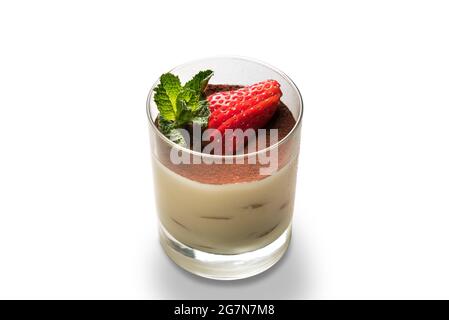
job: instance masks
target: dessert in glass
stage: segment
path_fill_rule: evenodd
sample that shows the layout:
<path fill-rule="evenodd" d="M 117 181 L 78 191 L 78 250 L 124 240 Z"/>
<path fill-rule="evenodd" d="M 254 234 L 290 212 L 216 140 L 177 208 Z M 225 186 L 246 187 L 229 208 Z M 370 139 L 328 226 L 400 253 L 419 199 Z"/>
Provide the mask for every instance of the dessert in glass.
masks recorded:
<path fill-rule="evenodd" d="M 160 77 L 149 93 L 147 101 L 154 179 L 156 206 L 160 224 L 160 241 L 167 255 L 179 266 L 195 274 L 209 278 L 225 280 L 240 279 L 255 275 L 269 268 L 281 258 L 287 249 L 291 235 L 291 222 L 293 213 L 303 105 L 300 93 L 293 81 L 282 72 L 266 64 L 249 59 L 233 57 L 215 57 L 195 61 L 177 67 Z"/>

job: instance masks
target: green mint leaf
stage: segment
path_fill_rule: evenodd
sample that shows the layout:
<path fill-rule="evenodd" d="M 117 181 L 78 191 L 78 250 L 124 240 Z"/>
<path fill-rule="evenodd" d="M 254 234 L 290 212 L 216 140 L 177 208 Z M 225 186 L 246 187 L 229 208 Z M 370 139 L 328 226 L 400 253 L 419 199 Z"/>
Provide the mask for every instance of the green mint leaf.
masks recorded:
<path fill-rule="evenodd" d="M 200 92 L 202 93 L 206 87 L 209 81 L 213 74 L 213 70 L 204 70 L 206 71 L 201 71 L 195 75 L 192 79 L 185 84 L 185 87 L 193 90 L 196 92 Z"/>
<path fill-rule="evenodd" d="M 204 127 L 207 126 L 209 118 L 209 116 L 205 116 L 201 117 L 202 116 L 197 116 L 192 119 L 192 124 L 196 124 L 200 126 L 200 127 Z"/>
<path fill-rule="evenodd" d="M 176 143 L 185 145 L 185 139 L 179 129 L 189 125 L 197 124 L 203 127 L 207 126 L 210 113 L 208 103 L 204 95 L 204 90 L 213 74 L 212 70 L 205 70 L 198 73 L 189 81 L 183 87 L 178 77 L 170 73 L 166 73 L 161 76 L 159 85 L 155 89 L 154 99 L 159 111 L 158 126 L 161 132 L 171 140 Z"/>
<path fill-rule="evenodd" d="M 210 116 L 210 112 L 209 105 L 207 100 L 200 100 L 198 103 L 197 108 L 193 110 L 195 116 L 205 117 L 209 117 Z"/>
<path fill-rule="evenodd" d="M 176 120 L 176 100 L 178 95 L 182 88 L 180 81 L 178 77 L 170 73 L 165 73 L 160 78 L 160 83 L 155 89 L 155 94 L 154 99 L 158 107 L 161 116 L 168 120 Z"/>
<path fill-rule="evenodd" d="M 172 141 L 177 144 L 184 145 L 185 147 L 186 143 L 186 142 L 183 136 L 180 131 L 176 129 L 175 124 L 174 122 L 170 121 L 167 120 L 162 117 L 158 117 L 158 126 L 161 132 L 166 136 Z"/>
<path fill-rule="evenodd" d="M 178 76 L 176 76 L 170 73 L 166 73 L 161 76 L 160 81 L 165 90 L 165 91 L 169 98 L 172 105 L 175 105 L 176 100 L 179 93 L 182 89 L 182 87 Z"/>
<path fill-rule="evenodd" d="M 202 128 L 207 127 L 210 114 L 210 112 L 209 105 L 207 100 L 203 99 L 204 100 L 199 100 L 195 110 L 193 110 L 194 118 L 193 116 L 192 123 L 195 124 L 200 125 Z"/>
<path fill-rule="evenodd" d="M 187 88 L 184 87 L 180 92 L 177 97 L 176 101 L 177 109 L 179 104 L 182 100 L 186 104 L 188 105 L 193 96 L 194 96 L 197 94 L 194 90 Z"/>
<path fill-rule="evenodd" d="M 168 135 L 169 132 L 175 128 L 174 122 L 168 120 L 163 117 L 159 116 L 158 119 L 158 127 L 161 132 L 165 135 Z"/>
<path fill-rule="evenodd" d="M 181 132 L 177 129 L 172 129 L 168 134 L 168 138 L 175 143 L 181 145 L 185 147 L 186 146 L 186 142 L 184 137 Z"/>
<path fill-rule="evenodd" d="M 201 94 L 200 92 L 194 92 L 191 96 L 189 100 L 187 101 L 186 102 L 188 106 L 188 108 L 194 112 L 198 109 L 199 105 L 199 103 L 201 100 L 202 99 Z"/>
<path fill-rule="evenodd" d="M 191 120 L 193 116 L 192 110 L 189 107 L 186 101 L 181 96 L 178 96 L 177 105 L 177 117 L 176 122 L 178 126 L 182 126 L 188 124 Z"/>
<path fill-rule="evenodd" d="M 194 92 L 190 98 L 190 99 L 186 101 L 188 108 L 192 111 L 194 115 L 200 114 L 205 115 L 209 115 L 203 112 L 205 111 L 209 113 L 209 109 L 208 102 L 205 98 L 204 99 L 201 92 Z"/>

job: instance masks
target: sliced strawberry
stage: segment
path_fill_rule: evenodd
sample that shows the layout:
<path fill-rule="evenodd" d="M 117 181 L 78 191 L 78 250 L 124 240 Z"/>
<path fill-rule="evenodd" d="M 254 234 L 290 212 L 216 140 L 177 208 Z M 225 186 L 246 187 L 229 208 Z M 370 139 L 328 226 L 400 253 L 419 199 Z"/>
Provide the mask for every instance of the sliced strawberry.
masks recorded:
<path fill-rule="evenodd" d="M 282 95 L 280 88 L 280 84 L 275 80 L 268 80 L 232 91 L 218 92 L 207 97 L 211 114 L 209 118 L 208 128 L 217 129 L 223 136 L 226 129 L 242 129 L 243 131 L 250 128 L 255 129 L 259 129 L 266 125 L 276 111 Z M 236 142 L 234 138 L 233 149 L 235 150 L 236 146 Z"/>

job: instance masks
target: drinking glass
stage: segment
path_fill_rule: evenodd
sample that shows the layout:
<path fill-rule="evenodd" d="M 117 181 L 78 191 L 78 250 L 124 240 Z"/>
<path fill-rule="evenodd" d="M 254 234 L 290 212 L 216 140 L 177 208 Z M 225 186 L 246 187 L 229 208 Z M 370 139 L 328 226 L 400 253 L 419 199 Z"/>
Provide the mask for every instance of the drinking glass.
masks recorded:
<path fill-rule="evenodd" d="M 160 226 L 160 242 L 165 252 L 177 265 L 197 275 L 209 278 L 225 280 L 240 279 L 255 275 L 271 267 L 283 256 L 290 242 L 293 216 L 303 103 L 299 90 L 290 78 L 272 66 L 251 59 L 236 57 L 213 57 L 187 63 L 170 70 L 184 83 L 199 71 L 209 69 L 215 72 L 209 84 L 248 85 L 269 79 L 278 80 L 283 94 L 281 100 L 288 108 L 294 117 L 294 125 L 288 133 L 276 143 L 262 150 L 246 154 L 224 155 L 206 154 L 175 144 L 158 130 L 156 123 L 158 115 L 158 110 L 153 98 L 157 81 L 149 92 L 147 103 L 156 205 Z M 264 154 L 276 156 L 276 168 L 272 169 L 271 174 L 263 173 L 261 169 L 267 167 L 267 163 L 254 163 L 254 159 L 263 158 Z M 189 157 L 190 163 L 174 163 L 172 158 L 173 152 Z"/>

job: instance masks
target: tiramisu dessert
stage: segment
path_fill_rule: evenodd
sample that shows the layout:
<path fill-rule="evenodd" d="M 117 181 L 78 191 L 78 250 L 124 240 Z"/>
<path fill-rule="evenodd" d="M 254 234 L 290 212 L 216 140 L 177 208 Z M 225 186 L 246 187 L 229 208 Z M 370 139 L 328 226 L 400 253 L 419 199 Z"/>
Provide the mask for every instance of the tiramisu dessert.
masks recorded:
<path fill-rule="evenodd" d="M 283 90 L 297 90 L 294 86 L 284 88 L 277 79 L 269 78 L 250 83 L 237 79 L 228 83 L 214 83 L 214 70 L 197 70 L 190 80 L 183 83 L 175 72 L 163 74 L 149 96 L 149 108 L 158 109 L 150 112 L 153 132 L 152 136 L 154 173 L 157 211 L 160 219 L 163 245 L 169 256 L 185 269 L 202 276 L 220 279 L 233 279 L 245 277 L 258 273 L 268 268 L 280 258 L 288 245 L 295 195 L 299 134 L 293 134 L 301 117 L 295 105 L 296 115 L 283 100 Z M 261 252 L 282 237 L 284 242 L 274 249 L 276 257 L 262 261 L 252 270 L 248 270 L 254 262 L 248 260 L 252 253 Z M 239 263 L 242 271 L 239 275 Z"/>

